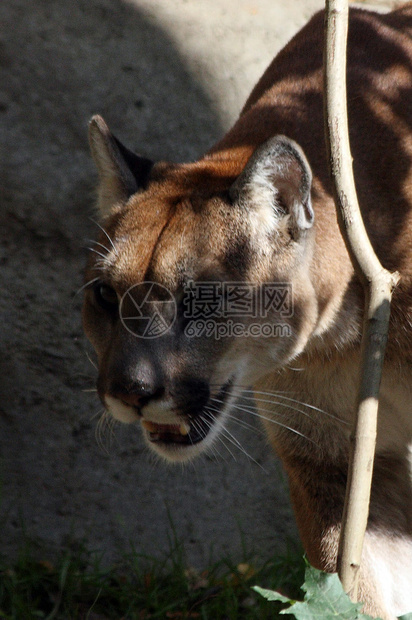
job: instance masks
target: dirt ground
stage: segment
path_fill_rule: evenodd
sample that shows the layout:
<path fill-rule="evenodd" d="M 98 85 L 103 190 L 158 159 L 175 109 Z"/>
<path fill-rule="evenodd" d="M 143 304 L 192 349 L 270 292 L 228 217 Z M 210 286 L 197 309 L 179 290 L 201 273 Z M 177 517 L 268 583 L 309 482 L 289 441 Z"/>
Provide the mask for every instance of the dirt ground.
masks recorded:
<path fill-rule="evenodd" d="M 248 93 L 278 49 L 323 5 L 322 0 L 81 0 L 12 0 L 0 3 L 0 80 L 1 294 L 0 411 L 1 551 L 14 556 L 25 535 L 37 541 L 44 551 L 81 541 L 111 562 L 132 545 L 138 551 L 156 556 L 167 550 L 173 526 L 178 538 L 184 541 L 189 563 L 201 567 L 212 557 L 229 553 L 240 558 L 242 545 L 264 557 L 284 548 L 287 538 L 296 536 L 283 474 L 256 425 L 256 432 L 232 428 L 250 457 L 229 445 L 219 447 L 220 459 L 205 458 L 182 470 L 154 462 L 143 445 L 137 428 L 116 426 L 113 432 L 98 434 L 99 404 L 93 391 L 95 372 L 92 353 L 82 334 L 80 315 L 82 275 L 87 239 L 94 236 L 93 209 L 96 175 L 88 150 L 86 127 L 92 113 L 101 113 L 126 145 L 151 158 L 179 161 L 196 158 L 227 130 L 236 117 Z"/>

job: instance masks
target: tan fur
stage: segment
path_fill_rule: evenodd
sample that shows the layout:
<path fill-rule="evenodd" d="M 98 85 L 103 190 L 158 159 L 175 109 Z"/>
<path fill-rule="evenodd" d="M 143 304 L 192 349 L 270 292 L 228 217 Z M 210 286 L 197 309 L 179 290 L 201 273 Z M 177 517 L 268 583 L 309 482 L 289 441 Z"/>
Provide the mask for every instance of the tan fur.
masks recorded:
<path fill-rule="evenodd" d="M 363 294 L 338 230 L 324 146 L 322 108 L 322 61 L 323 13 L 319 14 L 280 52 L 253 91 L 233 129 L 198 162 L 187 164 L 154 164 L 129 153 L 113 137 L 102 119 L 94 117 L 90 129 L 92 152 L 100 174 L 100 205 L 104 229 L 95 248 L 104 256 L 91 255 L 88 265 L 84 318 L 85 331 L 99 354 L 98 396 L 113 416 L 124 421 L 140 420 L 148 445 L 169 461 L 185 461 L 208 448 L 224 424 L 240 386 L 253 384 L 257 403 L 261 408 L 267 433 L 288 474 L 297 523 L 310 562 L 328 571 L 336 570 L 336 557 L 346 480 L 349 437 L 356 395 Z M 381 393 L 376 463 L 360 586 L 365 612 L 388 620 L 412 610 L 412 490 L 411 485 L 412 403 L 412 3 L 384 16 L 352 9 L 349 28 L 348 89 L 350 135 L 359 199 L 368 233 L 384 266 L 401 272 L 401 281 L 395 292 Z M 284 317 L 272 309 L 267 317 L 239 318 L 243 326 L 284 323 L 290 337 L 189 338 L 186 334 L 182 301 L 189 282 L 251 282 L 261 292 L 266 283 L 289 283 L 293 292 L 293 315 Z M 117 303 L 133 285 L 150 281 L 166 286 L 177 302 L 177 318 L 166 335 L 149 341 L 128 331 L 120 319 Z M 144 294 L 138 292 L 124 312 L 132 316 L 134 304 L 140 305 Z M 227 319 L 218 317 L 215 322 L 223 327 Z"/>

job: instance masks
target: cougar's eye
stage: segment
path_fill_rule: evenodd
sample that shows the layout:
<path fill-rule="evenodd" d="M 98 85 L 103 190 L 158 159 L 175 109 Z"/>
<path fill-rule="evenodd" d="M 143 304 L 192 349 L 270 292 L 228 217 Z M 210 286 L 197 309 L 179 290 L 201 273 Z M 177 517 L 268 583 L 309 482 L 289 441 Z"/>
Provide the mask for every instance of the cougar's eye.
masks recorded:
<path fill-rule="evenodd" d="M 117 309 L 118 305 L 118 299 L 116 291 L 110 286 L 102 282 L 97 282 L 93 288 L 95 299 L 98 305 L 104 309 L 110 311 Z"/>

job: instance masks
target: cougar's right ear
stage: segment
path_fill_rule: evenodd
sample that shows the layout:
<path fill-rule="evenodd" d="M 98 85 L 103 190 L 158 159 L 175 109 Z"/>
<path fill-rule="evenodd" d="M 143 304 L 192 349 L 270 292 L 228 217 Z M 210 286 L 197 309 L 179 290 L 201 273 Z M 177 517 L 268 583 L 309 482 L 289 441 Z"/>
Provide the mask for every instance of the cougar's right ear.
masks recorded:
<path fill-rule="evenodd" d="M 269 139 L 257 148 L 246 165 L 243 171 L 231 187 L 230 192 L 231 199 L 246 208 L 265 207 L 270 215 L 267 219 L 267 230 L 280 228 L 282 220 L 295 239 L 301 237 L 314 224 L 314 212 L 312 207 L 311 198 L 312 173 L 308 162 L 301 148 L 297 143 L 285 136 L 278 135 Z"/>
<path fill-rule="evenodd" d="M 92 156 L 97 167 L 100 179 L 99 192 L 99 208 L 104 218 L 115 204 L 126 201 L 135 192 L 146 187 L 153 162 L 134 153 L 126 148 L 111 132 L 101 116 L 95 114 L 89 124 L 89 140 Z"/>

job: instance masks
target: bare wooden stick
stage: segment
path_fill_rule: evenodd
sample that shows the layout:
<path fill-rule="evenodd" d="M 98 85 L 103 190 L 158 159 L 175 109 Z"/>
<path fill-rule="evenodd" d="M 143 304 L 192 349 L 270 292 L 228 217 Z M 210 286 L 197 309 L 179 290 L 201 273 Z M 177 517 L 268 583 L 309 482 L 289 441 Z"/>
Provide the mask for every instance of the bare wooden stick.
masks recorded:
<path fill-rule="evenodd" d="M 360 378 L 357 400 L 357 413 L 350 439 L 350 454 L 348 478 L 338 556 L 338 572 L 344 588 L 353 600 L 357 601 L 357 588 L 362 549 L 368 516 L 377 427 L 378 397 L 389 323 L 392 290 L 398 281 L 400 275 L 390 273 L 382 267 L 370 243 L 359 208 L 354 181 L 348 131 L 346 85 L 346 53 L 348 22 L 348 0 L 326 0 L 325 23 L 325 121 L 326 141 L 329 152 L 330 171 L 333 181 L 339 225 L 354 267 L 363 284 L 365 292 L 365 309 L 362 340 Z"/>

